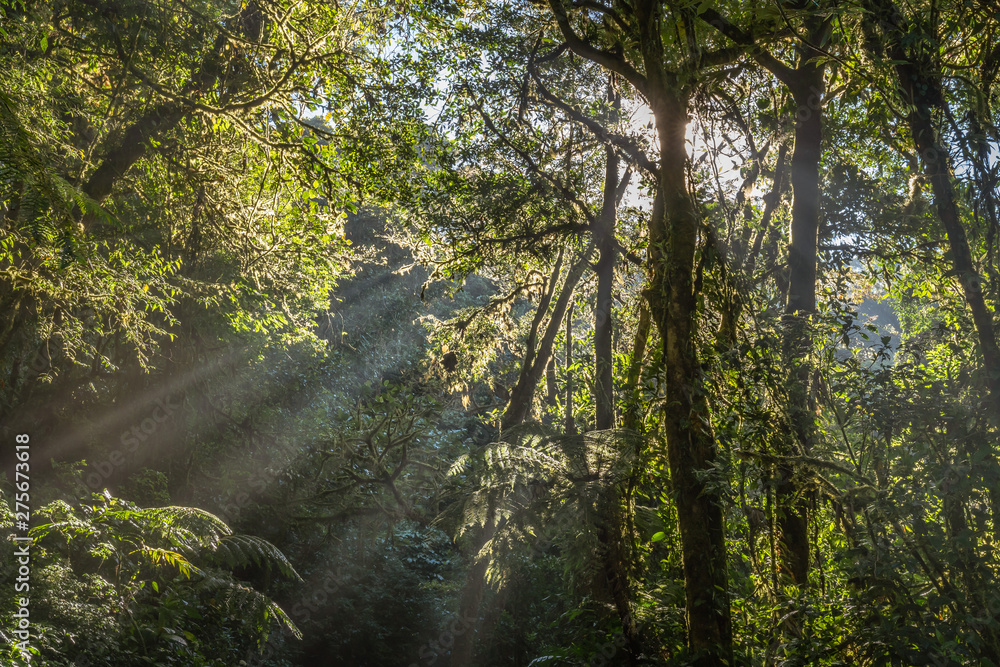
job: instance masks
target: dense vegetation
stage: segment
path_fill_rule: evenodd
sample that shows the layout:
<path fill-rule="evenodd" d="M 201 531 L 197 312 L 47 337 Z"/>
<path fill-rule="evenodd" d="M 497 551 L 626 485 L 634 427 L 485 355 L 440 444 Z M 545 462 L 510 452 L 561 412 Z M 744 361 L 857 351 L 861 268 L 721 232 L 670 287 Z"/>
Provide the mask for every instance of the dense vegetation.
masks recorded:
<path fill-rule="evenodd" d="M 4 462 L 0 615 L 4 665 L 319 665 L 476 667 L 571 665 L 1000 665 L 1000 218 L 1000 16 L 989 0 L 452 1 L 0 0 L 0 450 Z M 30 591 L 18 559 L 30 548 Z M 30 496 L 30 531 L 17 517 Z"/>

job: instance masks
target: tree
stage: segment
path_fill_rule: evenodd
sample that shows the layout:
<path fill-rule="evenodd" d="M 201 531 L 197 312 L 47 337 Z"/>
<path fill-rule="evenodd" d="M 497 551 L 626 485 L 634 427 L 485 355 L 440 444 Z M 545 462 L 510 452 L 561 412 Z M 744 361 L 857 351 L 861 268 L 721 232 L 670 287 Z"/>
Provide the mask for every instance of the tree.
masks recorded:
<path fill-rule="evenodd" d="M 794 68 L 782 63 L 744 31 L 736 27 L 712 8 L 702 13 L 702 17 L 738 44 L 749 47 L 754 58 L 789 89 L 795 104 L 795 132 L 791 162 L 792 216 L 788 250 L 788 270 L 784 353 L 789 369 L 789 417 L 794 443 L 786 443 L 779 449 L 784 455 L 807 454 L 812 447 L 814 426 L 811 411 L 809 356 L 811 344 L 807 318 L 816 311 L 817 258 L 820 223 L 820 164 L 822 149 L 822 121 L 826 90 L 825 71 L 828 45 L 833 31 L 833 14 L 821 10 L 808 12 L 803 19 L 804 35 L 797 34 L 798 61 Z M 783 565 L 792 582 L 801 587 L 807 583 L 810 559 L 807 529 L 809 498 L 795 481 L 795 470 L 782 465 L 779 469 L 778 498 Z"/>
<path fill-rule="evenodd" d="M 704 68 L 731 60 L 729 50 L 703 52 L 695 40 L 692 14 L 684 9 L 674 15 L 655 3 L 639 3 L 618 13 L 607 10 L 573 10 L 555 0 L 548 5 L 564 41 L 573 52 L 610 70 L 629 83 L 651 108 L 658 136 L 658 162 L 655 173 L 655 201 L 648 227 L 648 258 L 649 284 L 645 294 L 663 346 L 665 397 L 663 422 L 683 548 L 689 642 L 697 664 L 732 663 L 732 633 L 729 603 L 718 594 L 727 589 L 725 534 L 719 498 L 695 472 L 713 468 L 715 445 L 694 337 L 696 332 L 697 306 L 694 271 L 700 226 L 699 215 L 687 186 L 685 134 L 693 85 Z M 664 42 L 666 21 L 676 21 L 690 29 L 687 42 Z M 595 33 L 580 32 L 597 26 L 586 18 L 591 11 L 598 11 L 602 24 Z"/>
<path fill-rule="evenodd" d="M 263 2 L 238 5 L 170 6 L 128 1 L 103 5 L 87 2 L 64 3 L 51 16 L 41 7 L 6 10 L 14 21 L 4 37 L 4 77 L 11 95 L 3 99 L 4 169 L 4 273 L 0 302 L 13 313 L 0 339 L 5 353 L 4 417 L 39 388 L 48 368 L 63 369 L 64 362 L 91 367 L 91 377 L 138 359 L 141 365 L 172 336 L 192 334 L 180 327 L 174 314 L 188 310 L 212 314 L 211 306 L 226 302 L 232 308 L 217 322 L 238 332 L 267 330 L 290 340 L 308 338 L 314 311 L 324 306 L 344 255 L 342 216 L 362 190 L 361 171 L 375 175 L 358 145 L 370 145 L 371 131 L 390 113 L 398 137 L 405 136 L 420 94 L 421 78 L 407 78 L 418 66 L 398 67 L 406 88 L 384 72 L 395 56 L 382 53 L 382 37 L 396 18 L 386 10 Z M 399 140 L 395 157 L 383 154 L 376 163 L 384 167 L 412 152 L 412 145 Z M 371 90 L 388 93 L 377 106 Z M 314 117 L 326 105 L 325 121 Z"/>

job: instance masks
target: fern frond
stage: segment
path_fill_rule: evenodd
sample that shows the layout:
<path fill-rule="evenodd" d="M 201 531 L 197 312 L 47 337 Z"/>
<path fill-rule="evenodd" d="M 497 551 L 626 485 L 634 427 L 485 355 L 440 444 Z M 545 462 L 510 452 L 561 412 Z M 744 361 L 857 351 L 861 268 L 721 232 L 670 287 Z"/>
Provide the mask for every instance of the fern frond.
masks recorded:
<path fill-rule="evenodd" d="M 141 520 L 152 528 L 161 530 L 163 535 L 178 546 L 194 549 L 202 548 L 213 550 L 221 539 L 232 535 L 233 531 L 222 519 L 215 515 L 199 508 L 176 506 L 144 509 L 137 513 Z"/>
<path fill-rule="evenodd" d="M 230 568 L 243 567 L 252 563 L 270 569 L 275 565 L 281 573 L 298 581 L 303 581 L 290 562 L 280 550 L 268 541 L 258 537 L 249 535 L 229 535 L 221 538 L 215 545 L 214 556 Z"/>
<path fill-rule="evenodd" d="M 175 567 L 181 574 L 190 580 L 192 573 L 202 577 L 206 576 L 204 571 L 197 567 L 181 554 L 170 550 L 143 545 L 140 549 L 133 551 L 130 555 L 138 553 L 142 555 L 147 561 L 154 565 L 159 565 L 164 562 L 171 566 Z"/>
<path fill-rule="evenodd" d="M 455 477 L 468 471 L 472 466 L 472 458 L 467 454 L 463 454 L 454 461 L 446 473 L 446 477 L 449 478 Z"/>
<path fill-rule="evenodd" d="M 235 581 L 222 577 L 207 575 L 200 587 L 203 592 L 218 591 L 216 598 L 226 611 L 232 614 L 239 614 L 251 616 L 255 621 L 259 628 L 266 629 L 272 621 L 276 621 L 290 632 L 298 639 L 302 639 L 302 633 L 279 605 L 265 595 L 250 587 Z"/>

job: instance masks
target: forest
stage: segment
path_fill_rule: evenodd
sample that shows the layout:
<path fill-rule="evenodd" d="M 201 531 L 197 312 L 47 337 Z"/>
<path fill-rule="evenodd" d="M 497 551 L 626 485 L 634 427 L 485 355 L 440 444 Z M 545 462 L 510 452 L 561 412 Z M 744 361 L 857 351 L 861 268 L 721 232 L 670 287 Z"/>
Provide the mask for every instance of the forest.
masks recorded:
<path fill-rule="evenodd" d="M 984 0 L 0 0 L 0 567 L 0 665 L 233 667 L 1000 666 L 1000 7 Z"/>

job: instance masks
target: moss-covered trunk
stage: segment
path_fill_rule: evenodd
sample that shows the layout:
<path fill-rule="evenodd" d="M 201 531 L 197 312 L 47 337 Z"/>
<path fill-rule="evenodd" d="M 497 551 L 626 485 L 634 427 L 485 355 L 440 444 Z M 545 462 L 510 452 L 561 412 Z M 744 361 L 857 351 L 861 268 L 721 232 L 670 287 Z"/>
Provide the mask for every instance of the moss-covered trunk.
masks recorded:
<path fill-rule="evenodd" d="M 714 467 L 716 447 L 702 372 L 695 341 L 697 301 L 694 284 L 694 269 L 700 217 L 686 185 L 686 155 L 687 95 L 665 91 L 653 106 L 660 143 L 661 158 L 658 191 L 649 224 L 649 283 L 647 297 L 653 322 L 657 325 L 662 343 L 666 400 L 663 415 L 670 473 L 681 536 L 689 645 L 697 665 L 732 664 L 732 638 L 722 500 L 701 473 Z"/>

